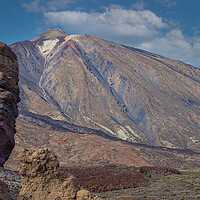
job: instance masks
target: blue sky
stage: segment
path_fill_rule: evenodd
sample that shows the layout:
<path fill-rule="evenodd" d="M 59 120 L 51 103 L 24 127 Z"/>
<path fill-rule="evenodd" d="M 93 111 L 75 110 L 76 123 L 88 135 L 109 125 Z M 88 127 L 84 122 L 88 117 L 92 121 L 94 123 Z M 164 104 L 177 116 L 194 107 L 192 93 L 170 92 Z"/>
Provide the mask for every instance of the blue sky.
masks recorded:
<path fill-rule="evenodd" d="M 200 0 L 111 0 L 25 0 L 8 0 L 1 2 L 0 13 L 1 21 L 0 41 L 10 44 L 24 40 L 30 40 L 48 29 L 59 28 L 70 34 L 83 34 L 85 33 L 123 44 L 144 49 L 173 59 L 178 59 L 195 66 L 200 67 L 200 4 Z"/>

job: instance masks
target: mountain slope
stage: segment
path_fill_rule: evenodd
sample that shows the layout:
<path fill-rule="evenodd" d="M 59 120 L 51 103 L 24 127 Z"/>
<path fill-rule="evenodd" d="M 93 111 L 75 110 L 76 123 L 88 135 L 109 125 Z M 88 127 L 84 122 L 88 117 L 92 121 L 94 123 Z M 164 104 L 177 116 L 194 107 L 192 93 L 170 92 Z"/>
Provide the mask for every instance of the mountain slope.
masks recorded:
<path fill-rule="evenodd" d="M 137 49 L 124 46 L 103 40 L 99 38 L 86 35 L 69 35 L 58 29 L 53 30 L 49 30 L 31 41 L 26 41 L 13 44 L 11 47 L 15 52 L 18 57 L 20 69 L 20 83 L 22 100 L 19 106 L 21 115 L 26 115 L 26 112 L 34 113 L 42 116 L 47 115 L 53 119 L 67 121 L 73 124 L 100 130 L 115 137 L 135 142 L 177 148 L 183 148 L 199 150 L 200 133 L 199 129 L 200 123 L 200 109 L 199 105 L 200 91 L 200 70 L 188 65 Z"/>
<path fill-rule="evenodd" d="M 143 165 L 156 164 L 167 166 L 184 166 L 189 167 L 198 166 L 199 158 L 195 154 L 190 159 L 190 151 L 179 152 L 161 148 L 149 148 L 153 146 L 159 146 L 178 149 L 190 149 L 200 151 L 200 107 L 199 103 L 200 93 L 200 70 L 196 68 L 178 61 L 172 60 L 144 51 L 110 42 L 96 37 L 85 35 L 68 35 L 59 29 L 49 30 L 32 40 L 15 43 L 11 47 L 18 57 L 20 76 L 21 101 L 19 105 L 19 114 L 17 125 L 16 147 L 11 159 L 16 160 L 17 151 L 22 147 L 33 148 L 47 147 L 54 151 L 61 158 L 64 165 L 75 162 L 80 164 L 87 163 L 108 163 L 134 165 L 139 166 Z M 118 142 L 118 138 L 133 143 Z"/>
<path fill-rule="evenodd" d="M 8 166 L 19 167 L 18 158 L 18 153 L 23 147 L 30 148 L 48 148 L 59 156 L 61 164 L 66 166 L 75 165 L 121 164 L 138 166 L 149 165 L 156 165 L 181 168 L 199 167 L 200 154 L 187 149 L 199 150 L 199 129 L 200 121 L 199 114 L 200 72 L 197 68 L 147 52 L 137 49 L 120 45 L 94 37 L 86 35 L 69 35 L 58 29 L 48 31 L 30 41 L 24 41 L 10 45 L 18 57 L 20 76 L 21 102 L 19 104 L 19 115 L 17 122 L 16 146 L 7 164 Z"/>

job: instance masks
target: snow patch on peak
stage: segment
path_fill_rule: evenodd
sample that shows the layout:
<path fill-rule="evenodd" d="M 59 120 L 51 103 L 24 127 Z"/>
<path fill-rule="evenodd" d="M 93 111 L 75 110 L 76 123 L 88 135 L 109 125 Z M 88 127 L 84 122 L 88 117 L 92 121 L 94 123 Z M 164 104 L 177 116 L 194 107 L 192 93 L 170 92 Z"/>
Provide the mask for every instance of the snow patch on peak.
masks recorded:
<path fill-rule="evenodd" d="M 41 46 L 38 46 L 39 49 L 41 53 L 44 57 L 47 57 L 48 55 L 56 45 L 57 43 L 58 42 L 59 42 L 59 39 L 55 38 L 57 39 L 53 39 L 45 40 Z M 68 37 L 67 35 L 62 43 L 59 43 L 59 44 L 58 49 L 62 47 L 65 43 L 66 42 L 72 39 L 73 40 L 78 40 L 78 36 L 81 36 L 79 35 L 69 35 Z"/>
<path fill-rule="evenodd" d="M 57 39 L 53 39 L 55 40 L 46 40 L 44 41 L 42 46 L 38 46 L 40 51 L 42 54 L 42 55 L 46 57 L 52 50 L 55 46 L 59 40 Z"/>

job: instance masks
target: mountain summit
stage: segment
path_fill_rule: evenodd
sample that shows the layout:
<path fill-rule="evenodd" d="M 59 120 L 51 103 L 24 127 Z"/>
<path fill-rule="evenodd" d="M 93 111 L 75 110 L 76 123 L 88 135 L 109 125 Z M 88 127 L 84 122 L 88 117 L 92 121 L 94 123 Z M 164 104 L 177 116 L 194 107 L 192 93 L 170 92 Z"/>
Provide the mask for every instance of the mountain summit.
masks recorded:
<path fill-rule="evenodd" d="M 94 134 L 115 140 L 119 139 L 135 143 L 143 144 L 151 146 L 159 146 L 178 149 L 187 149 L 200 150 L 200 108 L 199 103 L 200 93 L 200 69 L 191 66 L 178 61 L 171 60 L 142 50 L 124 46 L 95 37 L 86 35 L 69 35 L 58 29 L 48 31 L 30 41 L 16 43 L 11 46 L 18 57 L 20 72 L 21 102 L 19 106 L 20 110 L 19 120 L 52 130 Z"/>
<path fill-rule="evenodd" d="M 70 35 L 66 33 L 58 28 L 53 30 L 51 29 L 49 29 L 42 34 L 31 40 L 33 42 L 39 41 L 42 40 L 49 40 L 61 37 L 62 38 L 67 36 Z"/>

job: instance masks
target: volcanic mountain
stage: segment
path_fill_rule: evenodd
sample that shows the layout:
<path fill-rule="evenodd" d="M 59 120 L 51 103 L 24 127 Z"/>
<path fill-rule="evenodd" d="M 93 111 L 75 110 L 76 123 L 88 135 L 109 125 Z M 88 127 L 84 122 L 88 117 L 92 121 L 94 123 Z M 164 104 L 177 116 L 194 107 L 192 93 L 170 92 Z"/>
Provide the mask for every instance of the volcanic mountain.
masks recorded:
<path fill-rule="evenodd" d="M 132 148 L 132 144 L 139 144 L 150 147 L 191 150 L 200 151 L 200 69 L 194 67 L 179 61 L 170 59 L 138 49 L 121 45 L 95 37 L 87 35 L 69 35 L 59 29 L 49 30 L 30 41 L 23 41 L 10 45 L 18 58 L 20 77 L 21 101 L 19 105 L 18 130 L 17 136 L 18 146 L 24 146 L 28 147 L 42 145 L 50 146 L 56 144 L 57 148 L 66 149 L 67 144 L 68 152 L 72 153 L 72 157 L 76 154 L 71 151 L 78 142 L 85 140 L 83 149 L 87 149 L 87 144 L 98 148 L 98 140 L 106 140 L 110 146 L 114 145 L 119 147 L 118 143 L 126 145 L 122 148 Z M 71 146 L 69 137 L 67 142 L 62 138 L 67 137 L 71 134 L 73 135 Z M 80 134 L 87 134 L 87 141 Z M 25 127 L 29 133 L 24 133 Z M 103 155 L 94 155 L 99 158 Z"/>

